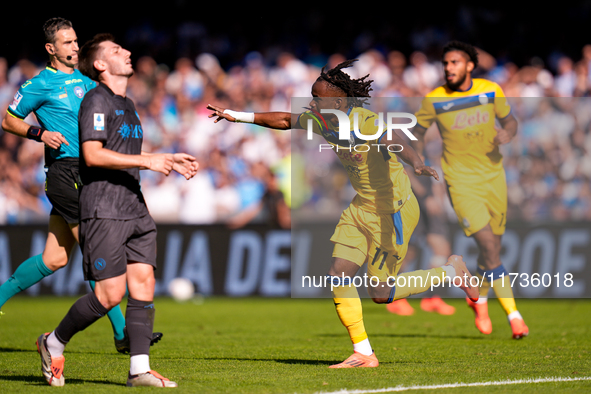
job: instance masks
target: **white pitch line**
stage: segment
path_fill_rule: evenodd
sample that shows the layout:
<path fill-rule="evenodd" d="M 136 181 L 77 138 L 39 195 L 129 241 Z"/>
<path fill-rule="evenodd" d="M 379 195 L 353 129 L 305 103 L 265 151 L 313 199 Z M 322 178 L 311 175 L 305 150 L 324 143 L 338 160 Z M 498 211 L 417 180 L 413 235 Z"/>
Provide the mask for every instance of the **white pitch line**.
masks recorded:
<path fill-rule="evenodd" d="M 499 381 L 480 382 L 468 383 L 459 383 L 432 385 L 401 386 L 378 389 L 369 389 L 351 390 L 343 389 L 338 391 L 328 392 L 319 392 L 316 394 L 363 394 L 380 393 L 399 392 L 413 390 L 425 390 L 468 387 L 497 386 L 503 385 L 524 384 L 559 382 L 590 381 L 591 377 L 578 377 L 574 378 L 566 377 L 552 377 L 550 378 L 524 379 Z"/>

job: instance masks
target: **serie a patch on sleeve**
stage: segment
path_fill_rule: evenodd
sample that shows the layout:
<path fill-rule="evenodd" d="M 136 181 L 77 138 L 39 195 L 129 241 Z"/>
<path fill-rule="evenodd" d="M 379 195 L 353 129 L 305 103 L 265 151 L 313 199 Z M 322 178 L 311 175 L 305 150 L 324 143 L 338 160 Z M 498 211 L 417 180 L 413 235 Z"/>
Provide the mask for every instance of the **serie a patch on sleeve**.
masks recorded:
<path fill-rule="evenodd" d="M 94 130 L 97 131 L 104 131 L 104 114 L 100 113 L 94 113 Z"/>

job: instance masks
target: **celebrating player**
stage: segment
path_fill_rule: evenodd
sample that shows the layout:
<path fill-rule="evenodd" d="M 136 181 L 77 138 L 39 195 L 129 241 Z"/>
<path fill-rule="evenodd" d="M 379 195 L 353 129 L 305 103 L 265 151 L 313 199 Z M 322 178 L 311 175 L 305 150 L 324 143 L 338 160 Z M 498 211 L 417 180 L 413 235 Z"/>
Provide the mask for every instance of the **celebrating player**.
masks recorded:
<path fill-rule="evenodd" d="M 127 386 L 177 387 L 176 383 L 164 378 L 150 368 L 149 355 L 155 312 L 153 301 L 155 281 L 154 272 L 156 265 L 156 226 L 147 209 L 140 187 L 139 169 L 148 169 L 168 175 L 173 169 L 190 180 L 196 173 L 199 165 L 192 156 L 185 154 L 149 154 L 141 151 L 143 133 L 141 123 L 133 102 L 126 96 L 127 82 L 133 71 L 129 52 L 116 43 L 110 34 L 99 34 L 82 47 L 80 53 L 80 69 L 86 75 L 101 83 L 85 96 L 79 111 L 79 123 L 81 150 L 80 174 L 83 185 L 80 197 L 80 243 L 82 250 L 85 279 L 96 280 L 95 290 L 77 300 L 55 330 L 40 336 L 36 342 L 41 356 L 43 375 L 51 386 L 63 386 L 65 381 L 63 373 L 65 346 L 76 333 L 83 330 L 120 303 L 128 288 L 129 294 L 126 312 L 127 329 L 130 341 L 130 369 L 127 381 Z"/>
<path fill-rule="evenodd" d="M 379 363 L 370 344 L 364 327 L 361 302 L 357 289 L 348 281 L 368 261 L 368 277 L 379 279 L 379 285 L 369 288 L 370 295 L 375 303 L 385 303 L 427 290 L 429 286 L 427 278 L 435 276 L 442 279 L 448 276 L 455 279 L 459 275 L 462 287 L 470 298 L 477 299 L 478 291 L 463 280 L 471 277 L 460 256 L 452 256 L 444 266 L 428 270 L 410 272 L 399 276 L 412 275 L 420 279 L 415 281 L 415 286 L 392 286 L 392 277 L 396 277 L 400 264 L 407 252 L 409 239 L 418 220 L 419 210 L 417 201 L 411 189 L 409 180 L 400 162 L 385 149 L 379 150 L 376 143 L 384 142 L 387 135 L 385 131 L 378 138 L 368 141 L 355 137 L 355 143 L 367 146 L 358 150 L 360 156 L 353 159 L 348 150 L 341 150 L 337 153 L 348 174 L 357 195 L 342 215 L 331 240 L 334 244 L 332 263 L 328 272 L 338 316 L 347 329 L 353 345 L 354 354 L 341 363 L 334 365 L 330 368 L 377 367 Z M 376 114 L 362 107 L 369 96 L 371 81 L 365 78 L 353 79 L 341 70 L 349 66 L 356 60 L 348 60 L 327 71 L 323 68 L 320 75 L 312 87 L 312 99 L 309 110 L 301 114 L 292 123 L 292 114 L 284 112 L 249 113 L 232 111 L 212 105 L 208 105 L 216 122 L 222 120 L 254 123 L 260 126 L 284 130 L 294 128 L 307 129 L 309 119 L 315 133 L 322 135 L 333 148 L 350 146 L 350 142 L 339 139 L 337 114 L 321 114 L 321 110 L 337 110 L 348 115 L 351 125 L 357 119 L 360 132 L 366 136 L 376 134 Z M 417 175 L 439 177 L 432 168 L 425 166 L 414 150 L 394 132 L 389 143 L 403 145 L 404 149 L 397 154 L 413 168 Z"/>
<path fill-rule="evenodd" d="M 443 62 L 446 84 L 437 88 L 428 94 L 417 114 L 417 125 L 412 132 L 419 138 L 415 148 L 422 152 L 423 138 L 427 128 L 436 121 L 443 141 L 442 167 L 450 198 L 460 225 L 467 236 L 473 237 L 479 248 L 477 275 L 482 278 L 478 302 L 467 301 L 475 313 L 476 327 L 484 334 L 492 333 L 492 325 L 488 315 L 487 296 L 491 285 L 508 318 L 512 331 L 513 338 L 518 339 L 528 335 L 529 331 L 517 309 L 507 272 L 500 259 L 501 239 L 506 227 L 507 197 L 507 188 L 502 158 L 498 146 L 510 142 L 517 132 L 517 122 L 501 88 L 495 83 L 482 79 L 473 79 L 470 75 L 478 64 L 478 54 L 474 47 L 465 43 L 452 41 L 443 50 Z M 495 118 L 502 127 L 495 126 Z"/>
<path fill-rule="evenodd" d="M 49 63 L 40 74 L 23 84 L 16 94 L 2 123 L 3 129 L 14 134 L 45 143 L 46 189 L 47 196 L 52 205 L 50 214 L 48 235 L 43 253 L 29 258 L 20 265 L 8 281 L 0 286 L 0 308 L 13 296 L 35 284 L 67 264 L 74 246 L 78 241 L 79 212 L 78 208 L 79 188 L 79 165 L 78 112 L 80 104 L 86 93 L 95 87 L 96 83 L 76 69 L 78 62 L 78 46 L 77 37 L 71 22 L 62 18 L 51 18 L 43 26 L 46 42 L 45 47 L 49 55 Z M 126 334 L 125 320 L 118 305 L 108 313 L 113 328 L 116 349 L 123 354 L 129 352 L 129 339 Z M 23 120 L 33 111 L 42 127 L 29 125 Z M 153 344 L 162 337 L 162 333 L 154 333 Z M 91 280 L 91 288 L 95 284 Z"/>

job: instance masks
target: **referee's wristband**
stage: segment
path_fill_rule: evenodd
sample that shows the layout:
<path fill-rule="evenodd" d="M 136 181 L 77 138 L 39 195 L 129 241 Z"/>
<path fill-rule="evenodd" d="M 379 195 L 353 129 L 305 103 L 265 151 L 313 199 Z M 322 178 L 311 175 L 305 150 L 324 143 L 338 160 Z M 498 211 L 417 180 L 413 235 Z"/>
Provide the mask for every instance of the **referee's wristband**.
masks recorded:
<path fill-rule="evenodd" d="M 42 142 L 41 139 L 42 134 L 47 130 L 43 128 L 35 126 L 30 126 L 27 132 L 27 138 L 30 139 L 40 142 Z"/>
<path fill-rule="evenodd" d="M 236 119 L 235 120 L 236 122 L 245 123 L 254 123 L 254 113 L 252 112 L 239 112 L 227 109 L 222 112 L 231 116 Z"/>

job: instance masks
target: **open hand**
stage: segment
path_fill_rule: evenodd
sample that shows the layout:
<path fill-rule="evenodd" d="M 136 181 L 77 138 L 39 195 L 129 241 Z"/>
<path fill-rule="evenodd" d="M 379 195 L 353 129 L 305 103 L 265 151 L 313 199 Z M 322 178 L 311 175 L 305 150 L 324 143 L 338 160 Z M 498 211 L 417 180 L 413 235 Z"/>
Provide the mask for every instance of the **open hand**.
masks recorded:
<path fill-rule="evenodd" d="M 153 154 L 149 156 L 150 161 L 148 169 L 162 173 L 168 176 L 172 170 L 174 162 L 173 159 L 173 155 L 168 153 L 160 153 L 156 154 Z"/>
<path fill-rule="evenodd" d="M 439 180 L 439 177 L 436 171 L 431 167 L 424 165 L 419 165 L 414 168 L 415 174 L 419 176 L 423 175 L 426 176 L 431 176 L 437 180 Z"/>
<path fill-rule="evenodd" d="M 496 129 L 497 133 L 492 142 L 496 145 L 500 145 L 505 144 L 510 142 L 512 138 L 512 136 L 507 130 L 495 126 L 495 131 Z"/>
<path fill-rule="evenodd" d="M 208 109 L 214 112 L 207 117 L 212 118 L 217 117 L 214 121 L 214 123 L 216 123 L 223 119 L 224 119 L 231 122 L 235 122 L 235 118 L 225 113 L 224 112 L 225 108 L 223 108 L 209 104 L 208 103 L 207 108 Z"/>
<path fill-rule="evenodd" d="M 172 169 L 181 175 L 182 175 L 188 180 L 195 176 L 199 168 L 199 164 L 196 160 L 196 158 L 188 154 L 184 153 L 177 153 L 173 155 L 173 165 Z"/>

